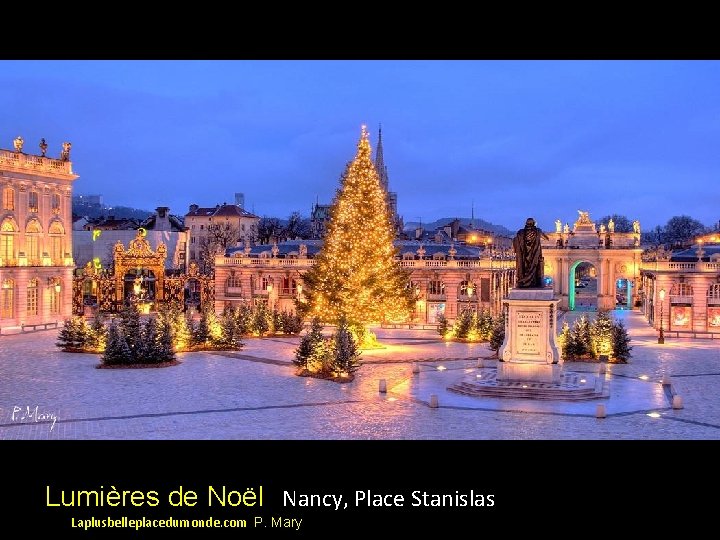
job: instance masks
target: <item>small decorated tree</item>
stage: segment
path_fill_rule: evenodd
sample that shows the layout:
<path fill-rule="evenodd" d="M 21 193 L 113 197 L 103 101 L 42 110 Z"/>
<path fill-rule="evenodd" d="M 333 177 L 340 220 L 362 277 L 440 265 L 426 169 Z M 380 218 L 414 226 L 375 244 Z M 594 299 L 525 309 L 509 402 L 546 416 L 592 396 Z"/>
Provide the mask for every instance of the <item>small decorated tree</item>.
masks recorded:
<path fill-rule="evenodd" d="M 489 340 L 489 346 L 491 350 L 495 352 L 497 357 L 499 350 L 503 343 L 505 338 L 505 321 L 502 315 L 494 319 L 492 329 Z"/>
<path fill-rule="evenodd" d="M 85 344 L 86 349 L 95 352 L 101 352 L 105 349 L 107 338 L 107 329 L 99 313 L 98 313 L 93 322 L 89 327 L 88 334 Z"/>
<path fill-rule="evenodd" d="M 463 339 L 467 337 L 472 325 L 472 314 L 470 310 L 464 309 L 458 316 L 453 327 L 453 333 L 455 337 Z"/>
<path fill-rule="evenodd" d="M 155 319 L 151 317 L 147 321 L 142 327 L 141 338 L 138 342 L 136 347 L 135 354 L 137 363 L 144 364 L 158 363 L 163 360 L 158 359 L 161 357 L 160 352 L 158 334 L 158 328 Z"/>
<path fill-rule="evenodd" d="M 253 320 L 253 331 L 261 337 L 271 330 L 272 316 L 265 303 L 261 301 L 256 307 Z"/>
<path fill-rule="evenodd" d="M 590 326 L 587 316 L 583 315 L 576 320 L 570 333 L 569 339 L 566 348 L 568 356 L 578 358 L 592 353 Z"/>
<path fill-rule="evenodd" d="M 318 317 L 314 317 L 312 321 L 311 326 L 307 333 L 301 338 L 299 346 L 295 352 L 295 358 L 292 362 L 301 369 L 308 369 L 308 364 L 314 352 L 319 346 L 320 342 L 324 340 L 322 333 L 323 328 Z"/>
<path fill-rule="evenodd" d="M 253 333 L 254 319 L 254 312 L 251 306 L 247 304 L 242 304 L 235 312 L 238 331 L 241 335 L 247 335 Z"/>
<path fill-rule="evenodd" d="M 136 305 L 132 303 L 129 303 L 124 305 L 124 306 L 119 313 L 119 327 L 131 352 L 134 354 L 141 338 L 141 331 L 140 314 Z"/>
<path fill-rule="evenodd" d="M 197 346 L 202 347 L 206 346 L 210 341 L 210 331 L 208 317 L 208 310 L 203 310 L 201 317 L 193 331 L 193 345 Z"/>
<path fill-rule="evenodd" d="M 293 335 L 297 334 L 301 332 L 303 327 L 303 322 L 301 316 L 297 312 L 293 312 L 283 311 L 281 315 L 282 317 L 282 324 L 283 332 L 287 335 Z"/>
<path fill-rule="evenodd" d="M 334 338 L 335 340 L 335 360 L 334 373 L 342 375 L 348 375 L 357 370 L 360 366 L 359 357 L 360 359 L 360 352 L 351 332 L 346 319 L 344 317 L 340 319 Z"/>
<path fill-rule="evenodd" d="M 173 338 L 173 333 L 171 327 L 165 326 L 158 329 L 157 344 L 157 356 L 158 362 L 172 362 L 176 359 Z"/>
<path fill-rule="evenodd" d="M 437 332 L 438 332 L 440 336 L 444 338 L 447 334 L 449 329 L 449 324 L 447 319 L 443 314 L 439 314 L 436 319 L 438 324 Z"/>
<path fill-rule="evenodd" d="M 631 340 L 625 327 L 621 320 L 618 320 L 613 323 L 611 334 L 613 353 L 614 358 L 622 362 L 626 362 L 632 356 L 631 353 L 632 348 L 629 344 Z"/>
<path fill-rule="evenodd" d="M 86 339 L 84 328 L 85 322 L 83 317 L 74 316 L 65 320 L 63 326 L 58 335 L 58 340 L 55 344 L 64 350 L 71 350 L 80 348 L 84 343 Z"/>
<path fill-rule="evenodd" d="M 220 320 L 220 324 L 222 331 L 222 336 L 218 343 L 221 347 L 235 350 L 241 348 L 242 344 L 242 335 L 239 330 L 237 320 L 233 311 L 234 310 L 226 310 L 223 314 Z"/>
<path fill-rule="evenodd" d="M 103 364 L 108 365 L 118 365 L 129 364 L 133 362 L 134 358 L 120 327 L 113 322 L 108 329 L 108 333 L 107 344 L 102 359 Z"/>
<path fill-rule="evenodd" d="M 612 357 L 612 335 L 613 321 L 608 311 L 603 310 L 598 313 L 590 328 L 592 347 L 592 356 L 596 358 L 600 355 L 606 354 Z"/>

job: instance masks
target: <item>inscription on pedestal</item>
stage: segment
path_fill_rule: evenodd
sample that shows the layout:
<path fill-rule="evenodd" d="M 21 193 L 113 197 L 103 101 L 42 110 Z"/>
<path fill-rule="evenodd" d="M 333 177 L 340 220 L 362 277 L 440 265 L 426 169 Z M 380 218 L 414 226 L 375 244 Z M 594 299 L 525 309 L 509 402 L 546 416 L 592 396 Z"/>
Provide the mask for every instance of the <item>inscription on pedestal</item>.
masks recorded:
<path fill-rule="evenodd" d="M 532 311 L 517 311 L 517 340 L 516 345 L 518 354 L 529 355 L 541 355 L 541 334 L 540 336 L 542 326 L 543 316 L 542 312 Z"/>

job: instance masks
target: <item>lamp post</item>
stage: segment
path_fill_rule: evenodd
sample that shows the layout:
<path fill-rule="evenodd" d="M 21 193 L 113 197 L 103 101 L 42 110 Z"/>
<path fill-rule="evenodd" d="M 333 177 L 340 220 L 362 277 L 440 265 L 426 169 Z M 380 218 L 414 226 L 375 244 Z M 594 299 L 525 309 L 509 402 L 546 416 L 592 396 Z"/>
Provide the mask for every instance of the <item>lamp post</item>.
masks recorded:
<path fill-rule="evenodd" d="M 661 303 L 660 308 L 660 325 L 658 339 L 658 344 L 664 344 L 663 320 L 663 307 L 665 296 L 665 290 L 661 289 L 659 292 L 660 302 Z"/>

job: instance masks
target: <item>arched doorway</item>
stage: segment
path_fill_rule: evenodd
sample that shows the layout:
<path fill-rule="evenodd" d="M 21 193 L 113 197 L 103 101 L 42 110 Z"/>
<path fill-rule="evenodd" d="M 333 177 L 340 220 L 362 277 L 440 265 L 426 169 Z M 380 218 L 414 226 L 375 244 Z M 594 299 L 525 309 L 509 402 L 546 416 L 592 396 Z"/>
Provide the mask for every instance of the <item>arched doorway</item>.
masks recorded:
<path fill-rule="evenodd" d="M 568 306 L 570 310 L 589 311 L 593 311 L 597 310 L 598 284 L 598 275 L 597 270 L 594 264 L 588 261 L 577 261 L 570 266 L 568 284 Z"/>

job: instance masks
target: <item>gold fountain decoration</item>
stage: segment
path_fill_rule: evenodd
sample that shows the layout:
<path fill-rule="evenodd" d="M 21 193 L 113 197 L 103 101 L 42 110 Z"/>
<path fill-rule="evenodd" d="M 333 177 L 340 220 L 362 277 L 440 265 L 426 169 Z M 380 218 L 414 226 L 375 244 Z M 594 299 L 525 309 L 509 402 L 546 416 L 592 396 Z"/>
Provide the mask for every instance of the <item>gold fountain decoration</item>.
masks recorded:
<path fill-rule="evenodd" d="M 127 251 L 119 240 L 115 245 L 114 254 L 116 297 L 123 298 L 123 285 L 125 275 L 132 269 L 145 269 L 153 271 L 156 281 L 155 301 L 162 301 L 164 296 L 165 262 L 167 255 L 167 249 L 164 243 L 159 244 L 156 251 L 152 250 L 149 243 L 145 238 L 143 232 L 139 230 L 136 237 L 129 244 Z"/>

